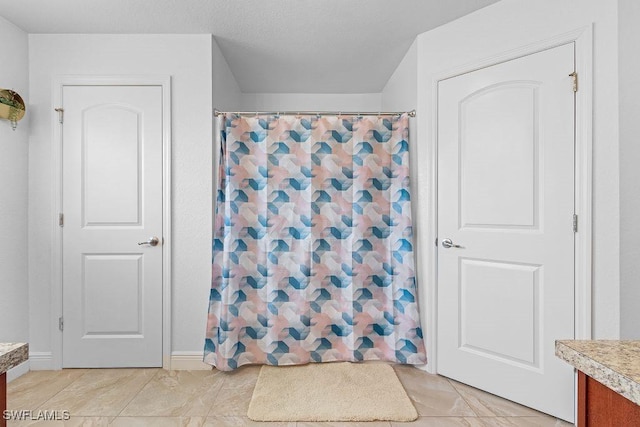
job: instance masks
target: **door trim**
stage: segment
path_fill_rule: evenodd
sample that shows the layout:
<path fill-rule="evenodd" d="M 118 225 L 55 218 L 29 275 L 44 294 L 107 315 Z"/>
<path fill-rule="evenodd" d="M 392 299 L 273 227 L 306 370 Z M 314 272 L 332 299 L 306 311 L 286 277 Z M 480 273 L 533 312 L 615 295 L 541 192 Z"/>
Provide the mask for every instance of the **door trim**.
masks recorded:
<path fill-rule="evenodd" d="M 575 238 L 574 264 L 575 272 L 575 287 L 574 302 L 575 310 L 574 339 L 590 339 L 592 335 L 592 211 L 593 152 L 592 143 L 593 113 L 592 107 L 593 33 L 592 24 L 560 35 L 458 67 L 431 77 L 430 82 L 433 98 L 429 101 L 431 126 L 430 139 L 433 143 L 426 146 L 424 155 L 428 158 L 431 171 L 426 180 L 421 206 L 427 213 L 429 221 L 425 231 L 418 238 L 425 253 L 426 263 L 422 270 L 426 272 L 421 281 L 426 295 L 421 300 L 426 302 L 427 315 L 426 340 L 428 363 L 426 370 L 431 373 L 437 373 L 437 269 L 437 248 L 434 243 L 437 237 L 438 217 L 437 195 L 438 123 L 438 86 L 441 81 L 477 70 L 570 43 L 575 43 L 575 69 L 579 76 L 580 86 L 575 95 L 575 165 L 574 177 L 575 212 L 579 217 L 579 226 Z"/>
<path fill-rule="evenodd" d="M 163 141 L 162 146 L 163 167 L 162 190 L 163 199 L 162 203 L 163 219 L 162 230 L 164 241 L 162 248 L 162 292 L 163 296 L 162 309 L 162 367 L 167 370 L 171 368 L 171 253 L 172 240 L 171 229 L 171 175 L 171 76 L 133 75 L 131 76 L 55 76 L 52 83 L 51 129 L 52 135 L 52 156 L 51 160 L 52 170 L 52 209 L 50 217 L 52 221 L 52 252 L 51 329 L 52 369 L 62 369 L 63 353 L 62 334 L 58 327 L 58 318 L 63 315 L 62 229 L 58 224 L 58 216 L 62 208 L 62 126 L 60 126 L 58 113 L 53 110 L 61 105 L 64 86 L 160 86 L 162 90 L 163 125 L 162 134 Z"/>

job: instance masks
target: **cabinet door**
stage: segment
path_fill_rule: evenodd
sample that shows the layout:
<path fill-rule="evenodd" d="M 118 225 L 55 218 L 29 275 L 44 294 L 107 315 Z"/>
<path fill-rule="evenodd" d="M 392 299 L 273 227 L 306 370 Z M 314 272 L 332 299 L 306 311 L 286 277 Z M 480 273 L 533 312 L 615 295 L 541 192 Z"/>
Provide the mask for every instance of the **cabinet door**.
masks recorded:
<path fill-rule="evenodd" d="M 640 426 L 640 406 L 629 400 L 590 377 L 582 372 L 578 372 L 578 427 L 635 427 Z"/>

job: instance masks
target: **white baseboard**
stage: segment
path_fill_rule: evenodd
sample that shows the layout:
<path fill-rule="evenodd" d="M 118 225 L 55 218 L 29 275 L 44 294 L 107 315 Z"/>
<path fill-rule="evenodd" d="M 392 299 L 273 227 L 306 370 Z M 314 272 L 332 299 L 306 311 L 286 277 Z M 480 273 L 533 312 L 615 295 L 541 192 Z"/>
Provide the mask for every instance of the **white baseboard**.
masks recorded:
<path fill-rule="evenodd" d="M 8 383 L 16 379 L 32 370 L 53 370 L 53 361 L 51 352 L 29 352 L 29 359 L 23 363 L 7 371 L 7 381 Z"/>
<path fill-rule="evenodd" d="M 211 370 L 212 366 L 203 362 L 203 352 L 192 351 L 190 352 L 172 352 L 170 360 L 170 369 L 175 370 Z M 29 355 L 29 361 L 14 368 L 17 370 L 14 379 L 30 370 L 54 370 L 52 352 L 31 352 Z M 21 366 L 26 364 L 26 367 Z"/>
<path fill-rule="evenodd" d="M 54 370 L 52 352 L 29 352 L 29 358 L 30 370 Z"/>
<path fill-rule="evenodd" d="M 424 364 L 420 365 L 414 365 L 416 368 L 421 370 L 425 372 L 434 374 L 437 372 L 431 372 L 434 370 L 430 369 L 433 367 L 429 364 Z"/>
<path fill-rule="evenodd" d="M 194 351 L 188 352 L 183 351 L 179 352 L 176 351 L 171 353 L 170 368 L 172 370 L 211 370 L 212 366 L 203 362 L 203 352 Z"/>
<path fill-rule="evenodd" d="M 30 368 L 30 361 L 28 360 L 10 369 L 6 372 L 7 376 L 6 377 L 7 383 L 8 383 L 29 372 Z"/>

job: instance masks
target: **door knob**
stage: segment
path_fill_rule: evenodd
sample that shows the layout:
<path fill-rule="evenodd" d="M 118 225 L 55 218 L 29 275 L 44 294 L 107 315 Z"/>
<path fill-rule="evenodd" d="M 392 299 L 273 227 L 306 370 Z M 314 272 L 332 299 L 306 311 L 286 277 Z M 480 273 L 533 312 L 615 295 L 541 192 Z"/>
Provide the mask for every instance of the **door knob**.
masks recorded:
<path fill-rule="evenodd" d="M 155 237 L 151 237 L 146 241 L 137 243 L 139 244 L 137 245 L 144 245 L 157 246 L 159 243 L 159 238 L 154 236 Z"/>
<path fill-rule="evenodd" d="M 462 248 L 462 246 L 453 243 L 452 240 L 447 238 L 442 240 L 442 246 L 445 248 Z"/>

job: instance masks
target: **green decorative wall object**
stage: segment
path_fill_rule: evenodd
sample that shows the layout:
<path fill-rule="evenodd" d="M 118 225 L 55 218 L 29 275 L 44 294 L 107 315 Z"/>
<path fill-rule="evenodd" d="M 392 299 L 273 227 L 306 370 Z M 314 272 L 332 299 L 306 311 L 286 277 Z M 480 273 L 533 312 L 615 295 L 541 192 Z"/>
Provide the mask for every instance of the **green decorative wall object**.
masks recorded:
<path fill-rule="evenodd" d="M 7 89 L 0 89 L 0 119 L 5 119 L 10 121 L 13 130 L 15 130 L 17 126 L 17 122 L 21 120 L 25 115 L 26 107 L 22 97 L 17 92 Z"/>

